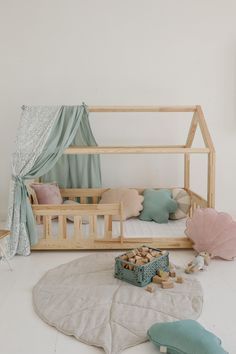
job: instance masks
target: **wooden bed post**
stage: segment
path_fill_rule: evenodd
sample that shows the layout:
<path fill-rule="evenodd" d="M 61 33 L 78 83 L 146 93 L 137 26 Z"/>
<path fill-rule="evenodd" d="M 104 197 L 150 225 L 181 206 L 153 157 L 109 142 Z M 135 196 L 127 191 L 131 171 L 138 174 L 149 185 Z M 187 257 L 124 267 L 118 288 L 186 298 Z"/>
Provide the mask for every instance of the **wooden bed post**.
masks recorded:
<path fill-rule="evenodd" d="M 213 208 L 215 207 L 215 151 L 213 143 L 207 126 L 203 112 L 201 106 L 197 105 L 196 108 L 198 117 L 199 125 L 205 145 L 210 150 L 208 154 L 208 176 L 207 195 L 208 207 Z"/>
<path fill-rule="evenodd" d="M 208 154 L 208 198 L 207 196 L 208 202 L 208 207 L 213 208 L 215 207 L 215 152 L 212 152 Z"/>
<path fill-rule="evenodd" d="M 209 149 L 208 156 L 208 160 L 207 197 L 207 203 L 208 207 L 215 208 L 215 150 L 205 119 L 201 106 L 197 106 L 193 116 L 188 135 L 186 142 L 186 148 L 191 148 L 195 135 L 198 124 L 199 124 L 205 147 Z M 184 189 L 190 189 L 190 153 L 185 153 L 184 160 Z"/>
<path fill-rule="evenodd" d="M 184 187 L 185 189 L 189 189 L 190 187 L 190 154 L 188 153 L 187 152 L 184 156 Z"/>
<path fill-rule="evenodd" d="M 187 138 L 185 146 L 187 147 L 185 148 L 191 148 L 195 135 L 198 123 L 198 116 L 196 110 L 193 115 Z M 184 188 L 186 189 L 190 189 L 190 155 L 189 153 L 185 153 L 184 158 Z"/>
<path fill-rule="evenodd" d="M 124 235 L 123 220 L 123 212 L 124 214 L 123 207 L 123 202 L 120 202 L 120 241 L 123 246 L 124 239 Z"/>

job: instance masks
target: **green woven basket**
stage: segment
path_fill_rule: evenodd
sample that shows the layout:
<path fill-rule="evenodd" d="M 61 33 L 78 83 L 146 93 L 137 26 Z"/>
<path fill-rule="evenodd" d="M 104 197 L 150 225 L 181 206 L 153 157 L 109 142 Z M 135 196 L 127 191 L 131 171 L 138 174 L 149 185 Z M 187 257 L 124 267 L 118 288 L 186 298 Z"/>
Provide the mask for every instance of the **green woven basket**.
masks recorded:
<path fill-rule="evenodd" d="M 168 272 L 169 270 L 169 254 L 167 251 L 165 254 L 159 257 L 154 259 L 150 262 L 146 264 L 142 265 L 136 265 L 130 262 L 123 260 L 119 256 L 115 258 L 115 271 L 114 276 L 119 279 L 140 287 L 146 286 L 148 284 L 152 281 L 153 276 L 155 276 L 158 270 L 162 270 Z M 130 270 L 123 267 L 127 264 L 132 265 L 134 269 Z M 157 251 L 162 251 L 160 249 L 152 248 L 148 246 L 141 246 L 143 247 L 147 247 L 150 249 Z"/>

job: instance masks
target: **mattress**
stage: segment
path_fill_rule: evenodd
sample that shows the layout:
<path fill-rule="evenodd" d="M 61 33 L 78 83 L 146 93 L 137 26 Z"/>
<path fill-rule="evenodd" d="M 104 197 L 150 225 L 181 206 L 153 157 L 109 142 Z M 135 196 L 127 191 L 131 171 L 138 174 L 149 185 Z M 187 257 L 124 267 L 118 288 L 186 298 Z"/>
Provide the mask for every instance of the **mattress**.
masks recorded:
<path fill-rule="evenodd" d="M 143 221 L 136 218 L 132 218 L 123 222 L 124 236 L 129 237 L 170 237 L 168 238 L 177 237 L 183 237 L 186 226 L 186 219 L 174 220 L 169 220 L 169 222 L 165 224 L 159 224 L 153 221 Z M 104 234 L 104 221 L 102 217 L 98 217 L 97 226 L 97 233 L 101 239 Z M 120 234 L 120 221 L 112 221 L 112 237 L 118 237 Z M 67 237 L 72 239 L 74 232 L 74 226 L 73 222 L 67 221 Z M 56 238 L 58 234 L 58 221 L 53 219 L 52 224 L 52 236 Z M 89 237 L 89 224 L 82 224 L 82 232 L 85 238 Z M 43 236 L 43 225 L 37 225 L 37 229 L 38 235 L 41 239 Z"/>

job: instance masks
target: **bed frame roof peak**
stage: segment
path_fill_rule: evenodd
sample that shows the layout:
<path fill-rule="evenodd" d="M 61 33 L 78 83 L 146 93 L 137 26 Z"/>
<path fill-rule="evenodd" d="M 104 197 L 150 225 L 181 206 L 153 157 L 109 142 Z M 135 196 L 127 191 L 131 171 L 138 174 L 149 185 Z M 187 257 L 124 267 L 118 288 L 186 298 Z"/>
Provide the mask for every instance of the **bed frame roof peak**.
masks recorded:
<path fill-rule="evenodd" d="M 177 154 L 200 153 L 214 153 L 215 151 L 213 143 L 205 120 L 204 114 L 200 105 L 184 106 L 87 106 L 88 111 L 92 113 L 106 112 L 109 113 L 122 113 L 129 112 L 133 113 L 144 112 L 159 112 L 180 113 L 193 112 L 193 115 L 185 145 L 171 145 L 139 146 L 90 146 L 86 147 L 78 146 L 71 146 L 65 150 L 64 154 L 144 154 Z M 205 146 L 200 148 L 193 148 L 192 146 L 198 125 L 200 130 Z"/>

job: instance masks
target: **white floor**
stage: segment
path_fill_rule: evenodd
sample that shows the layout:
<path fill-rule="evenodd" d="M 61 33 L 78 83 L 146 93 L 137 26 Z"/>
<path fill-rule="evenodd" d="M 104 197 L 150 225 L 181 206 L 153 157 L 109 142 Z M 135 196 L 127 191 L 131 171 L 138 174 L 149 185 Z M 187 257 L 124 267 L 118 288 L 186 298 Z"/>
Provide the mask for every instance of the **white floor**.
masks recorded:
<path fill-rule="evenodd" d="M 60 333 L 40 320 L 36 315 L 32 307 L 31 292 L 34 285 L 47 270 L 61 264 L 89 254 L 82 252 L 34 252 L 30 257 L 16 257 L 11 261 L 14 268 L 13 272 L 9 271 L 6 264 L 0 264 L 0 353 L 5 354 L 63 354 L 67 353 L 72 354 L 93 354 L 104 353 L 103 350 L 85 345 L 76 340 L 72 337 L 66 336 Z M 222 339 L 224 348 L 231 354 L 236 354 L 236 261 L 230 262 L 219 260 L 213 260 L 207 271 L 196 274 L 197 278 L 201 281 L 204 291 L 204 307 L 199 322 L 219 336 Z M 185 265 L 193 256 L 193 251 L 172 251 L 170 257 L 172 261 L 179 265 Z M 124 351 L 124 354 L 158 353 L 158 350 L 149 342 L 143 344 Z"/>

